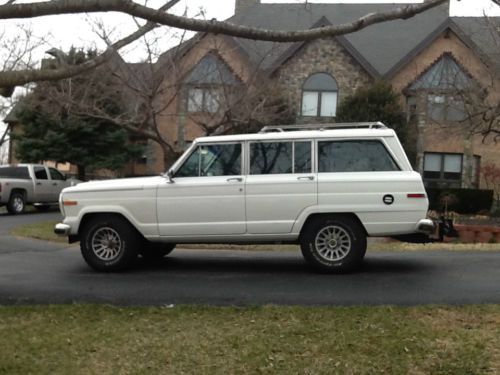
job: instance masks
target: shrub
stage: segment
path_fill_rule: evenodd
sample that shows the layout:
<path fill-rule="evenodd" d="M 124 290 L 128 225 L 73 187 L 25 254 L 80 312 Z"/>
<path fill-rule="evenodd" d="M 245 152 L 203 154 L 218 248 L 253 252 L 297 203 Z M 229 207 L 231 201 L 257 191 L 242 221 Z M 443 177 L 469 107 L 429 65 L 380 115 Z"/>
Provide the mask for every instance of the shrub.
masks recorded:
<path fill-rule="evenodd" d="M 429 201 L 429 209 L 439 211 L 453 211 L 462 214 L 476 214 L 481 211 L 488 211 L 491 209 L 493 201 L 493 190 L 469 189 L 445 188 L 426 188 Z"/>

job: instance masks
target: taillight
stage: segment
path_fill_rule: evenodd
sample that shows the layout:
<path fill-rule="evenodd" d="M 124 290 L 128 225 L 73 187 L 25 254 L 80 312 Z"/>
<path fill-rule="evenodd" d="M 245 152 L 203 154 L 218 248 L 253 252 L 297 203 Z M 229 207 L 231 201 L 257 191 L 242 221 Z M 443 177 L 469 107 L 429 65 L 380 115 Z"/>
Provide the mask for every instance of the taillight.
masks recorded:
<path fill-rule="evenodd" d="M 407 193 L 407 198 L 426 198 L 426 194 L 420 193 L 409 193 L 408 195 Z"/>

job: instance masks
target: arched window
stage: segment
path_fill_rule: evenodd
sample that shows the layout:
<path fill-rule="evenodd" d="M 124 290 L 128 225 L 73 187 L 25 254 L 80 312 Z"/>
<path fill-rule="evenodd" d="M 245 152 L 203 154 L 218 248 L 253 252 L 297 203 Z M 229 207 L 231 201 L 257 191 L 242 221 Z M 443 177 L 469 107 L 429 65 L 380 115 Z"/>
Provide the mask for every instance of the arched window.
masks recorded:
<path fill-rule="evenodd" d="M 302 116 L 325 117 L 336 117 L 338 87 L 337 83 L 333 77 L 326 73 L 315 73 L 308 78 L 305 82 L 302 89 Z"/>

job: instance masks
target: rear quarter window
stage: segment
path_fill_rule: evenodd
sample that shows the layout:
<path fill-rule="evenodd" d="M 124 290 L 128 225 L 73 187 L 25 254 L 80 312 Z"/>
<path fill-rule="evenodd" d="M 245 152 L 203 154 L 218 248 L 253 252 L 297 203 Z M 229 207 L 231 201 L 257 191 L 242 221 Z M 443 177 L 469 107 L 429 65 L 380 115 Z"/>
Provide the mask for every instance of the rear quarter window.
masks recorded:
<path fill-rule="evenodd" d="M 1 168 L 0 169 L 0 178 L 6 178 L 25 179 L 30 179 L 30 177 L 29 172 L 27 167 L 3 167 Z"/>
<path fill-rule="evenodd" d="M 377 140 L 349 140 L 345 141 L 322 141 L 318 142 L 318 172 L 366 172 L 389 171 L 399 171 L 400 169 L 391 155 L 388 151 L 383 143 Z"/>

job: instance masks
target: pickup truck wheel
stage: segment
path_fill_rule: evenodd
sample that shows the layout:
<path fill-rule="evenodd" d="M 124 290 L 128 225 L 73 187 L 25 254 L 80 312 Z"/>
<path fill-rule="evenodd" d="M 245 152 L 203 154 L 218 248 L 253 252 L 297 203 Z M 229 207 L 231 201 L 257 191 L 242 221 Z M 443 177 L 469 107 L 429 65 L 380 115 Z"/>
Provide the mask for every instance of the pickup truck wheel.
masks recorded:
<path fill-rule="evenodd" d="M 146 242 L 142 247 L 139 253 L 144 260 L 149 261 L 157 261 L 161 259 L 171 253 L 175 248 L 176 244 L 166 243 L 160 243 Z"/>
<path fill-rule="evenodd" d="M 11 214 L 20 214 L 24 212 L 25 208 L 25 201 L 24 194 L 23 194 L 19 192 L 13 192 L 11 195 L 9 200 L 7 204 L 7 211 Z"/>
<path fill-rule="evenodd" d="M 359 266 L 366 252 L 366 236 L 363 229 L 355 220 L 347 216 L 337 216 L 339 217 L 321 218 L 315 219 L 308 224 L 301 237 L 301 248 L 304 258 L 313 266 L 317 269 L 322 271 L 339 273 L 352 271 Z"/>
<path fill-rule="evenodd" d="M 85 227 L 82 233 L 81 248 L 82 256 L 89 265 L 96 270 L 108 272 L 120 271 L 130 267 L 137 256 L 137 252 L 140 245 L 140 237 L 127 221 L 118 217 L 112 216 L 102 216 L 92 219 Z"/>

